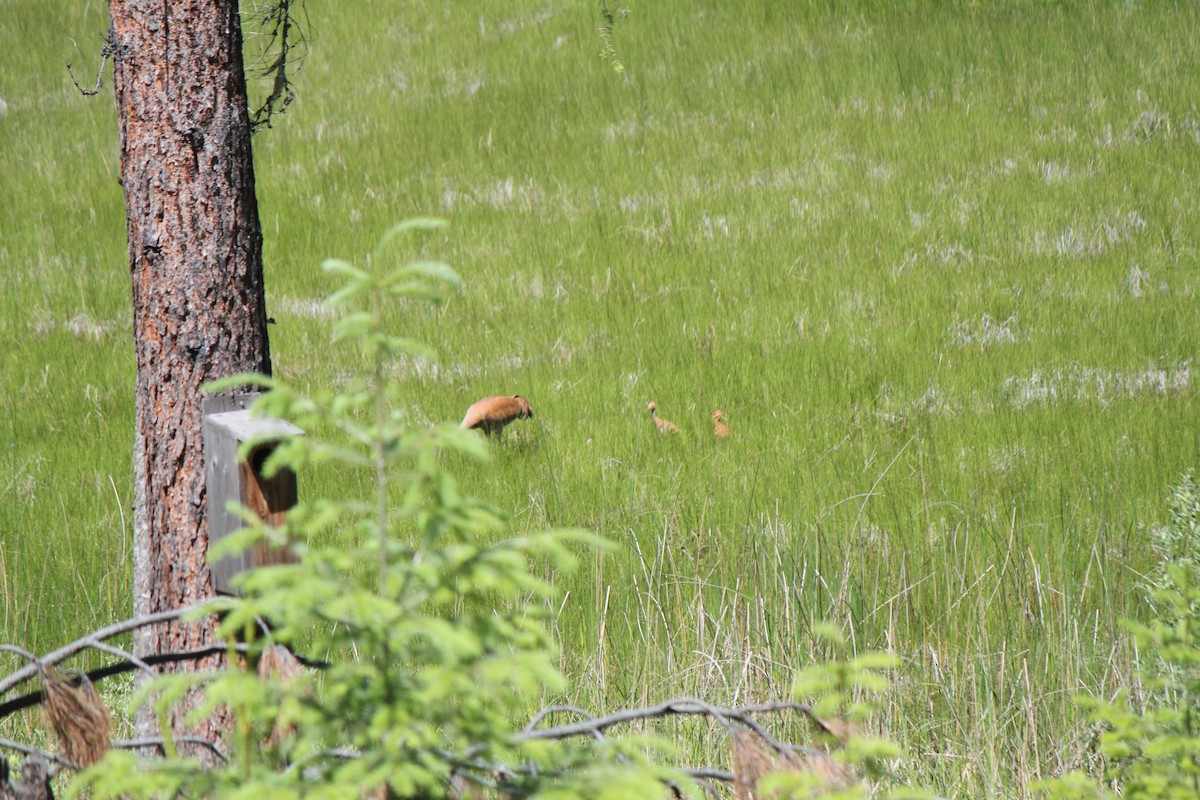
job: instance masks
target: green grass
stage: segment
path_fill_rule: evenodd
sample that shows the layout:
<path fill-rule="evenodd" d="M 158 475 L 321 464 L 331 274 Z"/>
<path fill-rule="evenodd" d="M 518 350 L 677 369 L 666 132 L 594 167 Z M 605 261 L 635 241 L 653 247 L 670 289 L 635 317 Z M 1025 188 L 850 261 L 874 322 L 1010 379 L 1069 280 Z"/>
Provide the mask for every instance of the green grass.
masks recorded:
<path fill-rule="evenodd" d="M 401 326 L 438 347 L 439 360 L 397 369 L 415 424 L 456 419 L 480 395 L 521 392 L 537 418 L 512 428 L 490 466 L 461 468 L 466 488 L 511 511 L 516 530 L 585 525 L 622 547 L 570 579 L 556 625 L 580 703 L 603 709 L 684 692 L 730 701 L 785 693 L 791 672 L 812 658 L 811 622 L 829 617 L 850 630 L 857 646 L 894 648 L 907 665 L 882 723 L 911 750 L 910 772 L 946 794 L 1020 796 L 1028 779 L 1087 761 L 1087 733 L 1074 722 L 1070 692 L 1110 693 L 1132 669 L 1116 620 L 1144 614 L 1136 587 L 1169 484 L 1198 458 L 1200 415 L 1190 371 L 1196 351 L 1200 71 L 1192 42 L 1200 11 L 1193 3 L 989 4 L 857 3 L 635 4 L 613 33 L 623 75 L 603 62 L 594 3 L 331 4 L 309 0 L 313 40 L 291 112 L 255 142 L 274 359 L 279 374 L 307 388 L 335 385 L 354 366 L 328 345 L 329 321 L 317 303 L 330 287 L 316 267 L 328 255 L 360 261 L 391 222 L 420 213 L 446 216 L 453 227 L 425 253 L 452 263 L 466 287 L 438 313 L 402 310 Z M 0 333 L 0 623 L 3 637 L 40 650 L 129 611 L 133 364 L 116 123 L 110 91 L 80 98 L 61 63 L 95 68 L 103 6 L 4 2 L 0 33 L 21 45 L 0 51 L 0 199 L 4 212 Z M 672 442 L 657 437 L 643 409 L 651 398 L 685 433 Z M 302 475 L 306 495 L 354 485 L 342 475 Z M 709 412 L 725 409 L 733 439 L 712 442 Z"/>

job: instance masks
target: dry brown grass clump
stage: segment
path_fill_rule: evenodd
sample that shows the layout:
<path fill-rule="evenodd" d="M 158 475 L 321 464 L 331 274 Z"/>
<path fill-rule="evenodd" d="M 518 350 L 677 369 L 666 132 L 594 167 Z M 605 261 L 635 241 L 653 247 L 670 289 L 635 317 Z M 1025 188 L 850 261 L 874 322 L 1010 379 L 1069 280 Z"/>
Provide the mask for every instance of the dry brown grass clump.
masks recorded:
<path fill-rule="evenodd" d="M 759 792 L 759 783 L 766 775 L 782 771 L 814 774 L 823 790 L 833 791 L 846 789 L 857 783 L 857 778 L 851 770 L 822 751 L 812 750 L 805 752 L 790 750 L 780 752 L 768 747 L 761 737 L 749 730 L 733 730 L 731 734 L 733 748 L 734 800 L 757 800 L 762 797 Z"/>
<path fill-rule="evenodd" d="M 301 665 L 297 658 L 283 645 L 269 645 L 262 651 L 257 666 L 259 675 L 262 679 L 287 682 L 299 676 L 301 671 Z M 273 747 L 295 734 L 295 726 L 289 723 L 284 724 L 277 720 L 266 743 L 266 747 Z"/>
<path fill-rule="evenodd" d="M 44 688 L 44 711 L 46 719 L 59 741 L 63 757 L 81 767 L 91 766 L 100 761 L 110 747 L 112 723 L 106 707 L 89 680 L 84 675 L 77 685 L 56 669 L 47 666 L 42 668 L 41 675 Z"/>

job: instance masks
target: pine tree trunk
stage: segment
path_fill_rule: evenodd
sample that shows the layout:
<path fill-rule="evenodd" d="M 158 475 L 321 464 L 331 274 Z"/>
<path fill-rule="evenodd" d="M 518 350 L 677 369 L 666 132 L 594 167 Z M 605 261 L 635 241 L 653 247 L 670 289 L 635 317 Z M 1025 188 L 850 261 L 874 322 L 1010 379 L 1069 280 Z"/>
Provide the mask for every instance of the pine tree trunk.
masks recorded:
<path fill-rule="evenodd" d="M 192 603 L 210 597 L 200 389 L 206 381 L 244 371 L 270 373 L 262 268 L 261 231 L 256 202 L 238 0 L 109 0 L 115 88 L 120 125 L 121 177 L 126 203 L 136 354 L 134 613 L 141 615 Z M 143 629 L 134 641 L 137 655 L 202 646 L 213 638 L 213 622 Z M 195 732 L 218 736 L 224 721 L 217 716 Z M 138 725 L 140 735 L 154 735 L 153 721 L 144 715 Z"/>

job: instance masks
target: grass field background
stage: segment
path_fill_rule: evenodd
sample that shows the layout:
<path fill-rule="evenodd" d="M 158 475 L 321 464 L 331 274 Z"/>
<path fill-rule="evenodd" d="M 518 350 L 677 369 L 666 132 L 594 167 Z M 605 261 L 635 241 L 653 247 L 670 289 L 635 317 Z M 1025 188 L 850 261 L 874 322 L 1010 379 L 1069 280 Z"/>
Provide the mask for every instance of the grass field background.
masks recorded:
<path fill-rule="evenodd" d="M 403 310 L 402 329 L 437 346 L 439 359 L 398 368 L 414 425 L 457 419 L 480 395 L 524 393 L 537 418 L 511 428 L 491 465 L 458 467 L 467 489 L 512 512 L 516 530 L 584 525 L 621 546 L 567 579 L 555 623 L 579 704 L 603 709 L 686 693 L 729 703 L 786 694 L 790 675 L 815 655 L 809 625 L 830 618 L 849 631 L 857 647 L 893 649 L 905 663 L 880 724 L 910 750 L 906 773 L 947 795 L 1021 796 L 1029 780 L 1088 762 L 1090 734 L 1071 710 L 1072 692 L 1108 695 L 1128 678 L 1135 655 L 1122 641 L 1118 619 L 1145 614 L 1137 584 L 1170 484 L 1198 459 L 1200 415 L 1190 371 L 1196 356 L 1200 155 L 1200 66 L 1193 46 L 1200 8 L 1190 3 L 1039 3 L 632 3 L 611 36 L 623 73 L 601 57 L 598 5 L 584 2 L 307 3 L 311 49 L 298 80 L 299 99 L 276 127 L 254 138 L 276 373 L 306 388 L 336 386 L 356 365 L 330 345 L 323 257 L 362 261 L 391 222 L 419 214 L 449 218 L 449 233 L 424 251 L 459 270 L 465 288 L 438 312 Z M 107 19 L 102 2 L 0 2 L 0 370 L 0 635 L 41 651 L 129 611 L 133 365 L 124 221 L 112 89 L 82 98 L 63 65 L 91 84 Z M 657 437 L 644 409 L 649 399 L 685 432 L 673 441 Z M 301 492 L 344 491 L 351 477 L 304 474 Z M 709 414 L 724 409 L 733 437 L 714 442 Z"/>

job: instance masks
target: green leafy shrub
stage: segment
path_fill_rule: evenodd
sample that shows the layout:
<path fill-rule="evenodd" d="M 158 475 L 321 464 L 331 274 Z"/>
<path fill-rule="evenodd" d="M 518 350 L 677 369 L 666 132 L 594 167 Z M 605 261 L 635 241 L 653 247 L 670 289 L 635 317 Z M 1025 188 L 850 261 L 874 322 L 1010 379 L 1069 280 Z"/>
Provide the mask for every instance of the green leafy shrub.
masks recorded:
<path fill-rule="evenodd" d="M 1160 560 L 1143 583 L 1154 617 L 1149 624 L 1126 623 L 1143 656 L 1136 674 L 1143 697 L 1138 699 L 1127 689 L 1110 702 L 1082 698 L 1092 720 L 1103 728 L 1098 747 L 1104 765 L 1100 782 L 1078 773 L 1043 785 L 1044 790 L 1053 798 L 1078 798 L 1179 799 L 1200 797 L 1200 494 L 1194 474 L 1189 471 L 1169 497 L 1169 525 L 1155 531 L 1154 547 Z"/>

